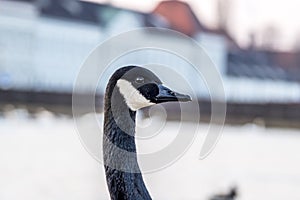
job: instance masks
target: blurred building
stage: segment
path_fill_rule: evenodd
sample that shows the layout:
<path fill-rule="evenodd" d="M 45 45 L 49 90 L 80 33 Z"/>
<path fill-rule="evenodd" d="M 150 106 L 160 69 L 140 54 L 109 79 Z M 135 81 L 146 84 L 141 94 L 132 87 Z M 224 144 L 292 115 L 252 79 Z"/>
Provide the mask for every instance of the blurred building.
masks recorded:
<path fill-rule="evenodd" d="M 161 27 L 175 30 L 192 37 L 204 47 L 207 53 L 215 63 L 223 79 L 228 101 L 234 102 L 300 102 L 300 91 L 299 78 L 294 72 L 283 67 L 287 62 L 274 52 L 273 55 L 252 50 L 242 50 L 224 29 L 211 29 L 202 24 L 200 20 L 196 17 L 191 7 L 186 3 L 178 1 L 166 1 L 159 3 L 152 13 L 142 13 L 130 10 L 114 7 L 108 4 L 96 4 L 85 2 L 65 0 L 11 1 L 0 0 L 0 88 L 33 91 L 72 92 L 73 84 L 81 64 L 92 50 L 103 41 L 113 35 L 140 27 Z M 178 66 L 178 61 L 171 56 L 148 52 L 147 58 L 159 60 L 164 64 L 178 67 L 183 71 L 187 64 L 183 62 Z M 129 57 L 123 63 L 139 64 L 138 58 Z M 89 87 L 88 81 L 81 86 L 86 91 Z M 201 90 L 198 96 L 204 95 Z M 298 66 L 298 61 L 292 64 Z M 163 40 L 165 36 L 159 36 Z"/>
<path fill-rule="evenodd" d="M 1 1 L 0 14 L 0 28 L 1 36 L 0 40 L 1 48 L 1 54 L 0 79 L 1 87 L 8 89 L 40 90 L 71 91 L 74 79 L 81 63 L 94 46 L 102 40 L 102 36 L 101 27 L 97 26 L 97 22 L 91 20 L 83 17 L 77 20 L 65 17 L 57 10 L 53 8 L 53 4 L 45 5 L 14 1 Z"/>

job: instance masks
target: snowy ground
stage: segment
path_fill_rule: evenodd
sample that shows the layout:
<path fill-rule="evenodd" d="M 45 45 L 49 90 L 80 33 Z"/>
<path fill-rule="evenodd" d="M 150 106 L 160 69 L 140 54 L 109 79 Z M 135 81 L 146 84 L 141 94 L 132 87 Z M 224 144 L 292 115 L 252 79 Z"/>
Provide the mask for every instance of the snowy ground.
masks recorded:
<path fill-rule="evenodd" d="M 161 171 L 145 175 L 145 180 L 153 199 L 177 199 L 187 200 L 191 199 L 204 200 L 213 194 L 225 191 L 232 185 L 238 186 L 239 200 L 265 200 L 300 199 L 300 137 L 299 130 L 277 129 L 267 129 L 250 125 L 236 127 L 226 126 L 222 137 L 213 152 L 204 160 L 198 160 L 200 149 L 204 136 L 200 134 L 186 155 L 173 165 Z M 44 115 L 35 119 L 20 118 L 14 114 L 10 114 L 4 118 L 0 118 L 0 200 L 45 200 L 64 200 L 68 199 L 77 200 L 90 200 L 109 199 L 106 187 L 102 165 L 97 162 L 85 151 L 80 142 L 72 119 L 62 118 L 56 118 L 50 115 Z M 208 129 L 206 124 L 200 124 L 200 130 Z M 168 126 L 172 131 L 172 122 Z M 171 130 L 165 134 L 172 134 Z"/>

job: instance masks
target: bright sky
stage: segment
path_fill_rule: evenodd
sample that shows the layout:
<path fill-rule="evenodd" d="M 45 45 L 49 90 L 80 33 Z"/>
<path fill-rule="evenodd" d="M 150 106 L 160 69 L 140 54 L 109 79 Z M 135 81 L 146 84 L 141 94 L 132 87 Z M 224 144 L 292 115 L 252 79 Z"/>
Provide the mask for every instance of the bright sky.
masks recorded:
<path fill-rule="evenodd" d="M 296 38 L 300 38 L 300 0 L 230 0 L 232 3 L 232 10 L 230 18 L 231 29 L 231 33 L 238 42 L 243 45 L 247 44 L 250 32 L 259 32 L 258 40 L 265 28 L 271 26 L 275 26 L 279 32 L 279 38 L 277 44 L 280 49 L 291 49 L 294 45 Z M 209 26 L 214 26 L 216 23 L 216 10 L 217 0 L 184 0 L 190 3 L 195 12 L 203 23 Z M 90 0 L 88 1 L 104 2 L 108 3 L 109 2 L 117 6 L 134 9 L 145 12 L 151 11 L 160 0 Z"/>

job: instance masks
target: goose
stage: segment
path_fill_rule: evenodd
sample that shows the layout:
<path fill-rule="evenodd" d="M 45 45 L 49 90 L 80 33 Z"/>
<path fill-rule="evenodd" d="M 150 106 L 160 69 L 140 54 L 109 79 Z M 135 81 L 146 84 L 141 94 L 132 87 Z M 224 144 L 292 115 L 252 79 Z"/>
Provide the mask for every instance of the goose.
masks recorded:
<path fill-rule="evenodd" d="M 236 198 L 238 194 L 237 189 L 236 187 L 232 187 L 228 192 L 229 193 L 223 194 L 218 194 L 211 197 L 210 200 L 232 200 L 236 199 Z"/>
<path fill-rule="evenodd" d="M 103 158 L 106 180 L 111 200 L 150 200 L 151 197 L 146 187 L 138 164 L 136 151 L 135 138 L 135 120 L 137 110 L 149 106 L 160 103 L 174 101 L 180 101 L 184 102 L 191 101 L 190 96 L 178 93 L 162 85 L 161 80 L 152 72 L 145 68 L 137 66 L 127 66 L 119 69 L 113 74 L 109 80 L 105 91 L 104 102 L 103 147 Z"/>

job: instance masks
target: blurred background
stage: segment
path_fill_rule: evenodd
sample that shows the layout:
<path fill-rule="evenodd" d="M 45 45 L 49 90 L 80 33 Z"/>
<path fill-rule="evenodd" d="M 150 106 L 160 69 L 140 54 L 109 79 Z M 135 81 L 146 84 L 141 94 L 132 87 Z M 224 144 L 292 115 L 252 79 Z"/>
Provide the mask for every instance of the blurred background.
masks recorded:
<path fill-rule="evenodd" d="M 147 185 L 154 199 L 210 199 L 213 195 L 230 193 L 231 188 L 236 188 L 238 199 L 300 199 L 300 173 L 300 133 L 300 29 L 299 14 L 300 2 L 296 0 L 279 0 L 275 2 L 270 0 L 188 0 L 184 1 L 134 0 L 81 1 L 71 0 L 0 0 L 0 199 L 108 199 L 102 166 L 90 157 L 80 143 L 72 117 L 72 95 L 73 85 L 80 67 L 91 51 L 102 42 L 117 34 L 138 28 L 149 27 L 168 28 L 182 33 L 192 38 L 203 46 L 216 65 L 222 77 L 227 101 L 227 116 L 223 135 L 212 154 L 204 160 L 199 160 L 200 148 L 204 137 L 201 133 L 185 156 L 172 166 L 159 172 L 145 175 Z M 210 100 L 208 94 L 200 92 L 197 96 L 201 111 L 200 131 L 207 129 L 210 116 Z M 172 137 L 172 126 L 181 118 L 177 106 L 166 106 L 168 117 L 167 133 Z M 163 60 L 168 63 L 174 63 L 171 58 L 155 54 L 149 55 L 149 59 Z M 87 82 L 82 84 L 82 99 L 91 92 L 87 74 Z M 97 108 L 100 116 L 102 109 L 102 91 L 97 93 Z"/>

